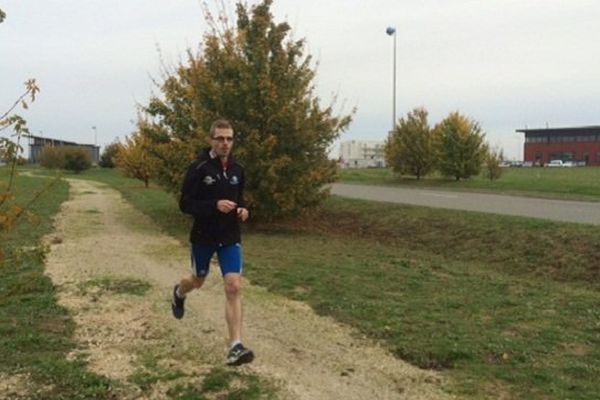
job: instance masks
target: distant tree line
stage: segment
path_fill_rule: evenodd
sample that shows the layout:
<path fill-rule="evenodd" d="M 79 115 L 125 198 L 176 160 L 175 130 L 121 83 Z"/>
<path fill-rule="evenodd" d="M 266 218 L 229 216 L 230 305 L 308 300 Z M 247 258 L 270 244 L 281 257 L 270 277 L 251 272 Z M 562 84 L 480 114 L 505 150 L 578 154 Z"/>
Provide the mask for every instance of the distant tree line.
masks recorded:
<path fill-rule="evenodd" d="M 385 146 L 385 156 L 386 162 L 396 173 L 414 176 L 419 179 L 437 170 L 443 176 L 455 178 L 455 180 L 466 179 L 479 174 L 484 167 L 488 177 L 493 180 L 500 177 L 502 171 L 500 167 L 503 157 L 502 151 L 491 149 L 485 141 L 485 135 L 478 122 L 457 112 L 452 112 L 443 120 L 431 128 L 428 121 L 428 113 L 425 108 L 415 108 L 400 119 L 386 141 Z"/>

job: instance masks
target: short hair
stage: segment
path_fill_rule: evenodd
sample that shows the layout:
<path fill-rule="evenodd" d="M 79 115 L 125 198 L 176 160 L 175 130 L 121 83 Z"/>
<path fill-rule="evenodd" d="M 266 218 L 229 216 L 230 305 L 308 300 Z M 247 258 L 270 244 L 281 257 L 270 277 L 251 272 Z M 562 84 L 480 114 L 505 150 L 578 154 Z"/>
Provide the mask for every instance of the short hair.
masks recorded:
<path fill-rule="evenodd" d="M 217 129 L 231 129 L 233 132 L 233 128 L 231 124 L 228 120 L 224 119 L 218 119 L 212 123 L 209 133 L 211 137 L 213 137 Z"/>

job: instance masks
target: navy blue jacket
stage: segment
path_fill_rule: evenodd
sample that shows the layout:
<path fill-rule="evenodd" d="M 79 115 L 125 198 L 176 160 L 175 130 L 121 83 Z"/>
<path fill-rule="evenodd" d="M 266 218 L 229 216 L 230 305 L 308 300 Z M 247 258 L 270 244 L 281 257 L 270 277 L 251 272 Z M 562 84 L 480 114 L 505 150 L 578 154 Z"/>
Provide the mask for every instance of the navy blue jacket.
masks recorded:
<path fill-rule="evenodd" d="M 238 207 L 245 207 L 243 198 L 244 182 L 244 168 L 232 158 L 228 158 L 228 165 L 225 171 L 219 157 L 211 158 L 208 148 L 202 152 L 197 160 L 190 165 L 186 174 L 183 185 L 179 205 L 181 211 L 194 217 L 194 222 L 190 234 L 190 242 L 206 245 L 227 245 L 241 242 L 240 223 L 236 209 L 226 214 L 217 209 L 217 201 L 223 199 L 230 200 L 237 203 Z"/>

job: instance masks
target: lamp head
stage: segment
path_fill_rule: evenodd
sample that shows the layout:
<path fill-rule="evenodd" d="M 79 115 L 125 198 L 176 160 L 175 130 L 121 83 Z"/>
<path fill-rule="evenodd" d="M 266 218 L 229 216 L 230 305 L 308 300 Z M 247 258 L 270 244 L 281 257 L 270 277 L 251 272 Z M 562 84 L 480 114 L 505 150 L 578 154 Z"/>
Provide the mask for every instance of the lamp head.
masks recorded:
<path fill-rule="evenodd" d="M 396 30 L 394 27 L 389 27 L 386 29 L 386 33 L 391 36 L 391 35 L 395 34 Z"/>

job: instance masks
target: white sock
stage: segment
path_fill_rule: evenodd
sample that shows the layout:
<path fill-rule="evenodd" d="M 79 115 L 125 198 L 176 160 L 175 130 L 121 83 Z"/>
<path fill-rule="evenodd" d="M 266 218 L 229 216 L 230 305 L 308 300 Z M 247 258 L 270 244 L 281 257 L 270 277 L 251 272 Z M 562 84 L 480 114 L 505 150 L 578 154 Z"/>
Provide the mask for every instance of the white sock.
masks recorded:
<path fill-rule="evenodd" d="M 235 347 L 237 344 L 241 344 L 241 341 L 239 340 L 237 340 L 233 342 L 232 343 L 230 347 L 231 348 Z"/>
<path fill-rule="evenodd" d="M 184 299 L 185 298 L 185 294 L 184 296 L 180 291 L 180 286 L 178 286 L 176 290 L 176 294 L 180 299 Z"/>

